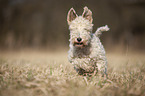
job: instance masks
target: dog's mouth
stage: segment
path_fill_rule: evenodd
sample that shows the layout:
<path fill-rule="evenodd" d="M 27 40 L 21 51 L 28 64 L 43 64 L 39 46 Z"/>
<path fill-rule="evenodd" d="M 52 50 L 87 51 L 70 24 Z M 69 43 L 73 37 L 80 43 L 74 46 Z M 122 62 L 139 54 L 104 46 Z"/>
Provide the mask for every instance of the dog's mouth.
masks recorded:
<path fill-rule="evenodd" d="M 74 42 L 74 46 L 79 47 L 83 47 L 84 45 L 84 43 L 82 42 Z"/>

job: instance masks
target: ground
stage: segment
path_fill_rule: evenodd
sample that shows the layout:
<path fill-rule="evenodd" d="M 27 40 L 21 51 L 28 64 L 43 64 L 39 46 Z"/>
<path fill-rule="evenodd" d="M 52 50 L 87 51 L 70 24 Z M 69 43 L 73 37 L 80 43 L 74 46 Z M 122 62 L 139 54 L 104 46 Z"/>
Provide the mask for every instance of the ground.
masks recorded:
<path fill-rule="evenodd" d="M 108 63 L 108 79 L 106 80 L 97 76 L 92 77 L 90 81 L 88 81 L 88 86 L 86 83 L 83 77 L 82 76 L 78 76 L 73 67 L 68 61 L 67 58 L 67 51 L 52 52 L 44 51 L 15 51 L 10 52 L 4 51 L 0 53 L 0 96 L 145 96 L 145 58 L 144 60 L 145 56 L 142 52 L 142 54 L 132 53 L 113 53 L 109 52 L 107 53 Z"/>

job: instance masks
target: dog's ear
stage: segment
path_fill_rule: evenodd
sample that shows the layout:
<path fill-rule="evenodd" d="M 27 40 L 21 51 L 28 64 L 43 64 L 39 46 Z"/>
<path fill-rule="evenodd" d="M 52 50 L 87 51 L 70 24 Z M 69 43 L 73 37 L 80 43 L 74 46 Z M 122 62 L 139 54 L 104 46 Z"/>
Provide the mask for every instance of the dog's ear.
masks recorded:
<path fill-rule="evenodd" d="M 69 25 L 77 16 L 78 18 L 78 16 L 73 8 L 71 8 L 68 13 L 67 17 L 67 21 Z"/>
<path fill-rule="evenodd" d="M 86 18 L 88 20 L 92 23 L 93 19 L 92 17 L 92 13 L 91 10 L 87 9 L 89 8 L 85 6 L 84 9 L 84 13 L 83 11 L 82 17 Z"/>

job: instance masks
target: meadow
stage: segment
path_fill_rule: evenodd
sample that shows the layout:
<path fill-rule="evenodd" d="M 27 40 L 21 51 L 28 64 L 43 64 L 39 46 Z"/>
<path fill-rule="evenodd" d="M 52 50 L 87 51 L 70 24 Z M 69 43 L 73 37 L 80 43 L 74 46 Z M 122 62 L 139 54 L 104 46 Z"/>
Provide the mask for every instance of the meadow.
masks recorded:
<path fill-rule="evenodd" d="M 126 53 L 128 54 L 120 53 L 115 53 L 109 52 L 107 53 L 108 63 L 108 78 L 107 80 L 98 76 L 98 75 L 95 76 L 90 79 L 87 85 L 83 77 L 78 75 L 73 68 L 73 66 L 68 62 L 67 57 L 67 52 L 65 51 L 54 52 L 42 51 L 4 51 L 0 53 L 0 96 L 145 96 L 145 55 L 142 53 Z"/>

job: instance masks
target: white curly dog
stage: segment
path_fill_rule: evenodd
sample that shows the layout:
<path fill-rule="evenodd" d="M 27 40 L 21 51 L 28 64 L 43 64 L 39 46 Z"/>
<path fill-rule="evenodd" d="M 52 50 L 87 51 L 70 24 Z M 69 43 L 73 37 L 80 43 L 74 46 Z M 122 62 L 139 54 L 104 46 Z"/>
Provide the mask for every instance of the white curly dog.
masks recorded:
<path fill-rule="evenodd" d="M 92 12 L 86 7 L 84 7 L 84 11 L 82 15 L 83 16 L 78 16 L 73 8 L 70 9 L 67 16 L 67 21 L 69 26 L 70 34 L 70 42 L 69 46 L 70 48 L 68 52 L 68 58 L 70 62 L 71 63 L 73 64 L 75 69 L 78 73 L 78 74 L 86 76 L 87 75 L 92 76 L 92 74 L 96 74 L 98 72 L 102 74 L 103 77 L 105 73 L 106 77 L 107 75 L 107 60 L 105 55 L 105 51 L 103 46 L 100 41 L 99 37 L 103 31 L 108 31 L 109 29 L 107 25 L 99 28 L 97 30 L 93 35 L 92 31 L 93 27 L 92 20 L 93 22 L 92 16 Z"/>

